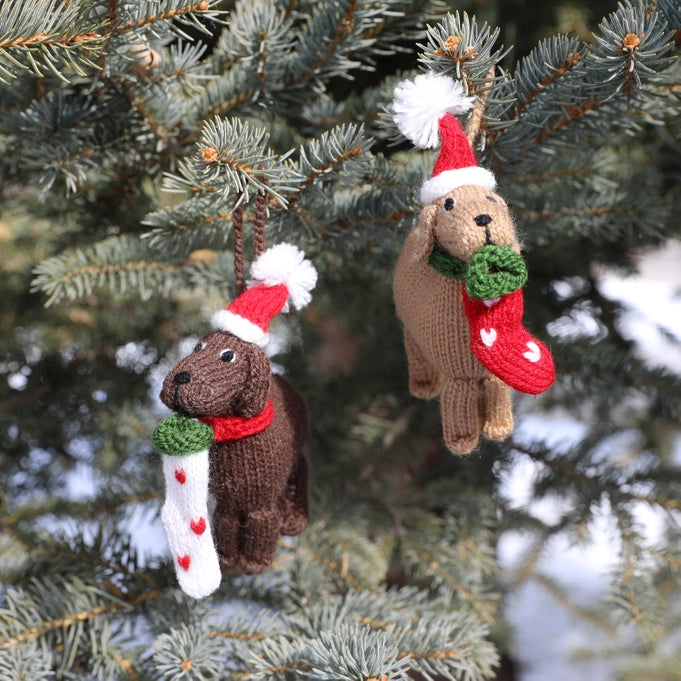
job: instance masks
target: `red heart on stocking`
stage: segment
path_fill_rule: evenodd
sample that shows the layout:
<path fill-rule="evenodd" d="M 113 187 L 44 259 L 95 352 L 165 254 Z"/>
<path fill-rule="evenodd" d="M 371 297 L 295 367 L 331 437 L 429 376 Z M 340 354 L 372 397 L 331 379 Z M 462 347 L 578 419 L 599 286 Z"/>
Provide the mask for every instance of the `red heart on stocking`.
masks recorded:
<path fill-rule="evenodd" d="M 181 484 L 184 484 L 186 481 L 186 474 L 184 470 L 185 469 L 179 468 L 175 470 L 175 477 L 177 481 Z"/>
<path fill-rule="evenodd" d="M 190 520 L 190 527 L 193 532 L 198 535 L 202 535 L 206 528 L 206 521 L 204 517 L 200 517 L 198 521 Z"/>
<path fill-rule="evenodd" d="M 550 387 L 556 378 L 554 363 L 549 348 L 529 333 L 522 325 L 523 307 L 522 291 L 520 289 L 492 301 L 485 301 L 472 298 L 463 290 L 463 301 L 471 333 L 471 348 L 482 365 L 508 385 L 518 391 L 535 395 L 544 391 Z"/>
<path fill-rule="evenodd" d="M 184 570 L 188 571 L 191 561 L 190 556 L 185 554 L 184 556 L 178 556 L 177 559 L 178 563 Z"/>

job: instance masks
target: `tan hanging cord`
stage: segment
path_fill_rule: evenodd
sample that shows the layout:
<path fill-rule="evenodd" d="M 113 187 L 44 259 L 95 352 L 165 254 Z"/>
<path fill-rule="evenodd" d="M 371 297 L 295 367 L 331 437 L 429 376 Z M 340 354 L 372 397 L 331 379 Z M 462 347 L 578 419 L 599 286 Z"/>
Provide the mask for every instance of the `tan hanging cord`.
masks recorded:
<path fill-rule="evenodd" d="M 488 79 L 484 86 L 484 90 L 477 100 L 466 127 L 465 133 L 469 143 L 472 146 L 479 133 L 483 117 L 487 97 L 493 82 L 495 68 L 491 67 L 487 74 Z"/>
<path fill-rule="evenodd" d="M 236 296 L 241 295 L 246 289 L 244 257 L 243 212 L 243 203 L 239 203 L 232 213 L 233 233 L 234 272 Z M 267 194 L 263 191 L 256 195 L 253 225 L 253 236 L 254 260 L 266 250 L 266 242 L 265 227 L 268 201 Z M 263 183 L 267 184 L 267 180 L 262 178 Z"/>

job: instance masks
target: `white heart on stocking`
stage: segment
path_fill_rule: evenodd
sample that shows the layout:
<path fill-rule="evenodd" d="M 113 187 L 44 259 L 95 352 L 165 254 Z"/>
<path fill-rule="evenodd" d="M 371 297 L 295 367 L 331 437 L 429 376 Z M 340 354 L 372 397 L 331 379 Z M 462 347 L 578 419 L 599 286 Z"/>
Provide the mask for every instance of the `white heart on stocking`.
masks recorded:
<path fill-rule="evenodd" d="M 480 331 L 480 337 L 484 345 L 489 348 L 494 344 L 497 338 L 497 333 L 496 329 L 492 328 L 488 331 L 483 328 Z"/>
<path fill-rule="evenodd" d="M 539 361 L 541 357 L 541 353 L 540 349 L 537 344 L 532 341 L 528 341 L 526 344 L 528 351 L 523 354 L 524 357 L 531 362 L 535 363 Z"/>

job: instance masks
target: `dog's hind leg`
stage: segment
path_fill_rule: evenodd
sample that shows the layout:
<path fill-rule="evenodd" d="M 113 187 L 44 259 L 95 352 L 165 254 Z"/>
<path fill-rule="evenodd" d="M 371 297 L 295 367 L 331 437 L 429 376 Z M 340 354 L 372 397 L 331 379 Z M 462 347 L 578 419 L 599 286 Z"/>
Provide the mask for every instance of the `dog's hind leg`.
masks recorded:
<path fill-rule="evenodd" d="M 445 444 L 452 453 L 459 454 L 467 454 L 478 444 L 481 426 L 481 419 L 479 403 L 480 393 L 480 381 L 476 379 L 445 379 L 440 399 L 441 415 Z"/>
<path fill-rule="evenodd" d="M 430 399 L 435 397 L 439 394 L 441 387 L 441 377 L 439 372 L 435 366 L 425 357 L 418 344 L 409 331 L 405 327 L 404 332 L 404 342 L 408 361 L 409 377 L 409 387 L 411 394 L 415 397 L 423 399 Z"/>
<path fill-rule="evenodd" d="M 241 528 L 239 565 L 246 574 L 255 574 L 265 571 L 271 564 L 276 550 L 281 522 L 281 518 L 278 509 L 274 508 L 264 508 L 248 513 L 245 521 L 245 525 Z"/>
<path fill-rule="evenodd" d="M 297 535 L 307 527 L 309 515 L 308 492 L 308 467 L 306 458 L 300 453 L 297 458 L 292 471 L 288 479 L 286 487 L 279 504 L 281 513 L 281 524 L 280 533 L 286 535 Z"/>

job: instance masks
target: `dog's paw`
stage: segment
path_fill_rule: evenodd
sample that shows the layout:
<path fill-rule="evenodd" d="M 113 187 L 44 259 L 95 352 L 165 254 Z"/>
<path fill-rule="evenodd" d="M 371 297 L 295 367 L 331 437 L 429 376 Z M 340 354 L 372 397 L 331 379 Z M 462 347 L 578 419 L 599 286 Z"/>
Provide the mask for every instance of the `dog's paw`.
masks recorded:
<path fill-rule="evenodd" d="M 488 439 L 496 441 L 502 441 L 508 438 L 513 433 L 514 425 L 512 416 L 510 419 L 498 420 L 487 422 L 484 423 L 481 431 L 483 436 Z"/>
<path fill-rule="evenodd" d="M 421 399 L 432 399 L 438 396 L 441 390 L 441 381 L 437 378 L 427 377 L 429 378 L 421 378 L 411 377 L 409 385 L 410 393 L 415 397 Z"/>
<path fill-rule="evenodd" d="M 304 531 L 308 524 L 308 517 L 301 513 L 292 512 L 291 514 L 282 519 L 280 531 L 281 535 L 293 536 L 297 535 Z"/>
<path fill-rule="evenodd" d="M 218 555 L 219 561 L 221 568 L 229 569 L 235 567 L 238 562 L 238 555 L 228 555 L 219 551 L 218 550 Z"/>
<path fill-rule="evenodd" d="M 267 570 L 271 565 L 271 561 L 265 562 L 250 560 L 242 556 L 239 559 L 239 567 L 245 574 L 252 575 L 259 574 Z"/>
<path fill-rule="evenodd" d="M 479 440 L 479 434 L 477 433 L 466 435 L 457 434 L 455 437 L 451 436 L 445 436 L 445 443 L 450 452 L 459 455 L 464 455 L 469 453 L 477 447 Z"/>

